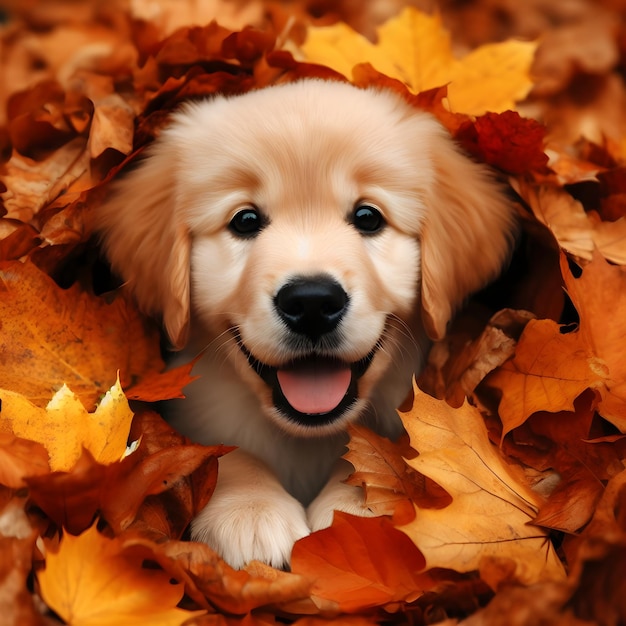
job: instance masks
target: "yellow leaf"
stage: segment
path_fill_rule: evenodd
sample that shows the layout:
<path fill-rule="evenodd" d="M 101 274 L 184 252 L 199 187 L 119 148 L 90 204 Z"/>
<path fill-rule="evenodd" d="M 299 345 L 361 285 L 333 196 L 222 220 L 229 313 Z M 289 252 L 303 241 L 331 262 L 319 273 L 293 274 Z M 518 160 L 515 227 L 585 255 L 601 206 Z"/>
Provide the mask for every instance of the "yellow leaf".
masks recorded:
<path fill-rule="evenodd" d="M 410 466 L 435 481 L 451 495 L 453 502 L 444 508 L 432 509 L 416 507 L 415 521 L 399 528 L 409 536 L 425 556 L 427 568 L 441 567 L 463 572 L 476 570 L 484 563 L 500 558 L 514 566 L 513 580 L 526 584 L 563 577 L 563 568 L 546 534 L 539 528 L 528 524 L 535 518 L 540 498 L 525 484 L 518 480 L 490 440 L 480 413 L 466 402 L 461 408 L 456 409 L 423 393 L 415 386 L 415 399 L 411 411 L 400 414 L 411 439 L 411 444 L 420 454 L 407 462 Z"/>
<path fill-rule="evenodd" d="M 114 386 L 109 390 L 94 413 L 89 414 L 80 401 L 65 385 L 57 392 L 45 409 L 36 406 L 20 394 L 6 390 L 0 390 L 2 405 L 0 424 L 0 432 L 12 432 L 15 436 L 41 443 L 47 450 L 50 457 L 50 467 L 52 471 L 70 471 L 81 456 L 83 448 L 87 449 L 98 462 L 106 464 L 120 460 L 126 451 L 127 439 L 133 415 L 118 380 Z"/>
<path fill-rule="evenodd" d="M 458 60 L 453 54 L 449 33 L 443 28 L 440 17 L 425 14 L 412 7 L 407 7 L 397 16 L 389 20 L 378 29 L 378 43 L 374 44 L 342 22 L 328 27 L 312 27 L 308 29 L 307 38 L 301 49 L 307 61 L 325 65 L 350 78 L 355 64 L 369 63 L 380 72 L 401 81 L 415 94 L 433 88 L 448 85 L 448 102 L 451 112 L 480 115 L 487 111 L 498 112 L 514 108 L 516 102 L 523 99 L 531 89 L 530 69 L 537 45 L 532 42 L 510 41 L 482 46 Z"/>
<path fill-rule="evenodd" d="M 160 569 L 148 569 L 141 567 L 145 554 L 138 550 L 124 549 L 120 540 L 107 538 L 99 534 L 95 525 L 79 536 L 66 535 L 62 538 L 57 552 L 47 552 L 45 569 L 38 574 L 40 591 L 44 602 L 71 626 L 129 626 L 149 624 L 153 626 L 177 626 L 198 613 L 192 613 L 175 607 L 183 596 L 183 585 L 170 583 L 170 575 Z"/>

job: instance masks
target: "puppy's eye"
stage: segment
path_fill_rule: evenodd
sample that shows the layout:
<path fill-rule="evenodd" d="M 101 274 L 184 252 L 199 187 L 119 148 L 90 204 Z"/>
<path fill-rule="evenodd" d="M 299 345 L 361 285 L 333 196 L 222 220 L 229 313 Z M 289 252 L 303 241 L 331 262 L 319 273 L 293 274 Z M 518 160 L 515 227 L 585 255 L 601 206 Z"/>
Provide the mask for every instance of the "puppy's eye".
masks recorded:
<path fill-rule="evenodd" d="M 355 207 L 351 221 L 354 226 L 361 232 L 365 234 L 371 234 L 379 232 L 384 227 L 386 223 L 379 209 L 373 205 L 367 204 L 360 204 Z"/>
<path fill-rule="evenodd" d="M 246 238 L 251 238 L 256 236 L 261 230 L 265 224 L 262 216 L 256 208 L 250 207 L 246 207 L 235 214 L 229 224 L 229 228 L 232 233 L 239 237 Z"/>

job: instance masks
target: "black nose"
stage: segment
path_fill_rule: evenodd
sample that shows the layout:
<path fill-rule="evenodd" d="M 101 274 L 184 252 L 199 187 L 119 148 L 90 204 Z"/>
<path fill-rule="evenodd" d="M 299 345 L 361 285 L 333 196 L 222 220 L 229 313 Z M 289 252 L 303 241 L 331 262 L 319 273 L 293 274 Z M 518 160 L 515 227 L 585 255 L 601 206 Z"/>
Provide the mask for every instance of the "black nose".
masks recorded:
<path fill-rule="evenodd" d="M 330 332 L 336 328 L 346 309 L 349 301 L 348 295 L 338 283 L 329 277 L 320 277 L 295 279 L 282 287 L 278 292 L 275 298 L 275 306 L 280 316 L 293 331 L 306 336 L 315 341 L 325 334 Z"/>

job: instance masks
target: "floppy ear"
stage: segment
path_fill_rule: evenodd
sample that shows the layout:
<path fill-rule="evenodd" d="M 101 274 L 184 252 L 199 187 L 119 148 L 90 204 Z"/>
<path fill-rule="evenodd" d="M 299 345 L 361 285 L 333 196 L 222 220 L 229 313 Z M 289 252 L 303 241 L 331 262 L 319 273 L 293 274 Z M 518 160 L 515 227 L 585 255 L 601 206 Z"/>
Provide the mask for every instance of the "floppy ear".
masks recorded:
<path fill-rule="evenodd" d="M 442 129 L 445 136 L 435 138 L 433 153 L 435 179 L 428 202 L 422 241 L 422 313 L 425 330 L 432 339 L 442 339 L 455 309 L 468 295 L 496 277 L 509 254 L 514 240 L 515 222 L 511 204 L 485 167 L 472 161 L 457 148 Z"/>
<path fill-rule="evenodd" d="M 153 150 L 136 168 L 114 184 L 108 199 L 96 211 L 96 227 L 113 270 L 123 278 L 143 311 L 149 314 L 160 316 L 173 347 L 182 348 L 186 342 L 189 320 L 189 274 L 190 236 L 177 208 L 176 185 L 173 174 L 172 155 L 162 144 L 160 150 Z"/>

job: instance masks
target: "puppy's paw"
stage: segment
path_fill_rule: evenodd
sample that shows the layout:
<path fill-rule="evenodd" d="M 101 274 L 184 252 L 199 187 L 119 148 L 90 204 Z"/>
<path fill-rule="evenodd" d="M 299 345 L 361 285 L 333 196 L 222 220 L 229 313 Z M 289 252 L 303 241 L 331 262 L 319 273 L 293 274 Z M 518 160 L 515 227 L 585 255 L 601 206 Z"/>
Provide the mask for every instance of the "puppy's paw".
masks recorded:
<path fill-rule="evenodd" d="M 301 503 L 286 492 L 272 473 L 262 464 L 254 459 L 244 458 L 238 451 L 223 458 L 224 463 L 216 489 L 209 503 L 191 523 L 191 539 L 206 543 L 234 568 L 240 568 L 252 560 L 258 560 L 277 568 L 286 568 L 289 564 L 293 543 L 310 533 L 305 510 Z"/>
<path fill-rule="evenodd" d="M 332 524 L 334 512 L 339 511 L 363 517 L 371 517 L 375 515 L 365 505 L 363 489 L 342 482 L 350 473 L 343 463 L 336 470 L 331 478 L 320 493 L 307 508 L 307 515 L 310 527 L 313 532 L 328 527 Z"/>

